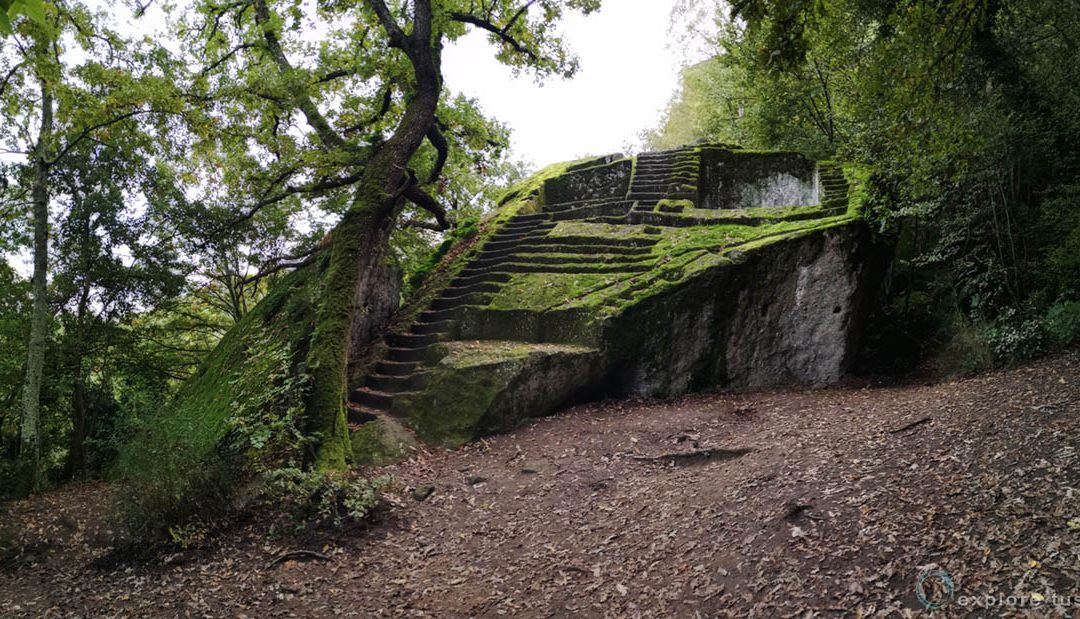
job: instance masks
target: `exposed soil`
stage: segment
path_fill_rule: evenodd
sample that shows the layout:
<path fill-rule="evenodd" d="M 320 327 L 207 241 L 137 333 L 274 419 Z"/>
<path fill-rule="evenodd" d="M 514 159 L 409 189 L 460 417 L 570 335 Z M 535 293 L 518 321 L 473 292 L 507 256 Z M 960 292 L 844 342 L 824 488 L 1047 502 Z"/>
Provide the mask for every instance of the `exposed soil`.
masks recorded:
<path fill-rule="evenodd" d="M 1080 616 L 1080 353 L 1075 352 L 1026 367 L 943 384 L 692 396 L 667 402 L 610 402 L 581 407 L 455 452 L 435 451 L 387 469 L 403 488 L 366 528 L 273 540 L 259 520 L 239 525 L 197 548 L 135 561 L 110 556 L 100 517 L 109 489 L 99 482 L 72 486 L 16 504 L 5 516 L 7 558 L 0 566 L 0 617 L 114 617 L 536 616 L 786 617 L 905 616 L 927 613 L 916 597 L 916 582 L 928 570 L 941 569 L 952 578 L 955 599 L 935 616 Z M 923 583 L 929 601 L 945 601 L 945 580 L 932 574 Z M 271 564 L 281 553 L 297 549 L 316 551 L 329 558 L 300 557 Z M 424 501 L 413 488 L 435 488 Z"/>

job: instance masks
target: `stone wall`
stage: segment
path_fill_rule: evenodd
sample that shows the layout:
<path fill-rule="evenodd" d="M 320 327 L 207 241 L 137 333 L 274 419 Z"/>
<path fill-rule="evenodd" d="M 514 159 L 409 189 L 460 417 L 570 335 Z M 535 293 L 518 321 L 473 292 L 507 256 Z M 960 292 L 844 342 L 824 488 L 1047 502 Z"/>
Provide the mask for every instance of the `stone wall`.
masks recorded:
<path fill-rule="evenodd" d="M 714 149 L 703 149 L 701 157 L 701 168 L 698 186 L 699 196 L 698 203 L 700 208 L 717 209 L 773 208 L 799 205 L 813 205 L 819 203 L 816 163 L 795 153 L 760 153 L 734 150 Z"/>
<path fill-rule="evenodd" d="M 633 167 L 633 159 L 622 159 L 611 163 L 572 171 L 558 177 L 547 180 L 544 185 L 544 199 L 547 204 L 554 204 L 625 196 L 628 191 Z"/>

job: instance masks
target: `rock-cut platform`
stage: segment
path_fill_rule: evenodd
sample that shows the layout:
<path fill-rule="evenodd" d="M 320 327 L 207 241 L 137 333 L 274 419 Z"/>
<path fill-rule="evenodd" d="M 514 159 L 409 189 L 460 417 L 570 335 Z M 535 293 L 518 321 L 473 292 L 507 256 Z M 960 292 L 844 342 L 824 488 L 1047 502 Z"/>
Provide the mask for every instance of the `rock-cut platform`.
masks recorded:
<path fill-rule="evenodd" d="M 524 419 L 547 414 L 578 401 L 610 396 L 674 396 L 688 391 L 836 381 L 846 372 L 855 353 L 869 278 L 865 235 L 858 213 L 862 193 L 860 172 L 831 162 L 815 162 L 793 153 L 764 152 L 704 145 L 631 157 L 609 156 L 552 166 L 510 190 L 474 236 L 461 240 L 397 316 L 382 348 L 355 373 L 348 408 L 358 453 L 402 434 L 402 424 L 429 442 L 452 445 L 513 427 Z"/>

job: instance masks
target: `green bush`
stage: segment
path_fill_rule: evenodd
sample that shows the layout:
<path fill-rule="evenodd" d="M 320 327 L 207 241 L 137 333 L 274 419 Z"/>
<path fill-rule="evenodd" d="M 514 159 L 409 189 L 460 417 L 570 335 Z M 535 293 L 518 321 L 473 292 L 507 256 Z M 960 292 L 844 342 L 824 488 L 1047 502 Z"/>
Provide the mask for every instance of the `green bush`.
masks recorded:
<path fill-rule="evenodd" d="M 1013 364 L 1034 358 L 1048 352 L 1045 321 L 1029 312 L 1024 312 L 1008 307 L 1002 311 L 994 321 L 982 326 L 980 335 L 989 346 L 997 362 L 1005 364 Z"/>
<path fill-rule="evenodd" d="M 266 474 L 261 496 L 264 501 L 289 514 L 295 527 L 302 528 L 314 523 L 329 523 L 337 527 L 350 520 L 356 522 L 364 520 L 376 506 L 382 493 L 392 485 L 391 477 L 368 479 L 352 474 L 309 472 L 294 468 L 272 470 Z"/>
<path fill-rule="evenodd" d="M 1046 330 L 1053 343 L 1059 347 L 1065 347 L 1080 343 L 1080 302 L 1072 301 L 1057 303 L 1051 307 L 1047 314 L 1046 321 Z"/>

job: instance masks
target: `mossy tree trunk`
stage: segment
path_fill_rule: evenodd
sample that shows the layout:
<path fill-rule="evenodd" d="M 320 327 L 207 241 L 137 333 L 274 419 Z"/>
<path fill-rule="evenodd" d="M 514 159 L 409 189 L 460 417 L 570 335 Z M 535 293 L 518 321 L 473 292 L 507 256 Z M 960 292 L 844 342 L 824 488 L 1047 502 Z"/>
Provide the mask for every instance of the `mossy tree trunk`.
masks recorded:
<path fill-rule="evenodd" d="M 35 149 L 32 188 L 33 252 L 32 307 L 26 376 L 23 387 L 23 407 L 20 428 L 20 441 L 19 462 L 27 490 L 33 492 L 41 489 L 44 484 L 41 467 L 40 414 L 40 395 L 44 371 L 46 338 L 49 319 L 47 292 L 48 260 L 49 158 L 53 127 L 53 93 L 46 77 L 41 76 L 41 114 L 39 134 Z M 43 39 L 39 39 L 37 47 L 47 49 Z"/>
<path fill-rule="evenodd" d="M 388 255 L 390 233 L 405 198 L 416 201 L 418 188 L 408 170 L 409 161 L 435 126 L 435 115 L 442 87 L 441 64 L 441 38 L 432 32 L 432 13 L 430 0 L 416 0 L 412 32 L 406 36 L 391 18 L 381 0 L 371 1 L 390 38 L 390 45 L 403 51 L 412 65 L 414 77 L 408 105 L 392 136 L 374 152 L 366 167 L 350 209 L 333 233 L 330 262 L 325 276 L 321 303 L 317 311 L 308 362 L 312 385 L 305 412 L 304 431 L 318 439 L 310 460 L 316 469 L 343 469 L 351 456 L 345 411 L 348 363 L 355 333 L 371 331 L 364 323 L 364 300 L 376 296 L 382 281 L 381 273 Z"/>

